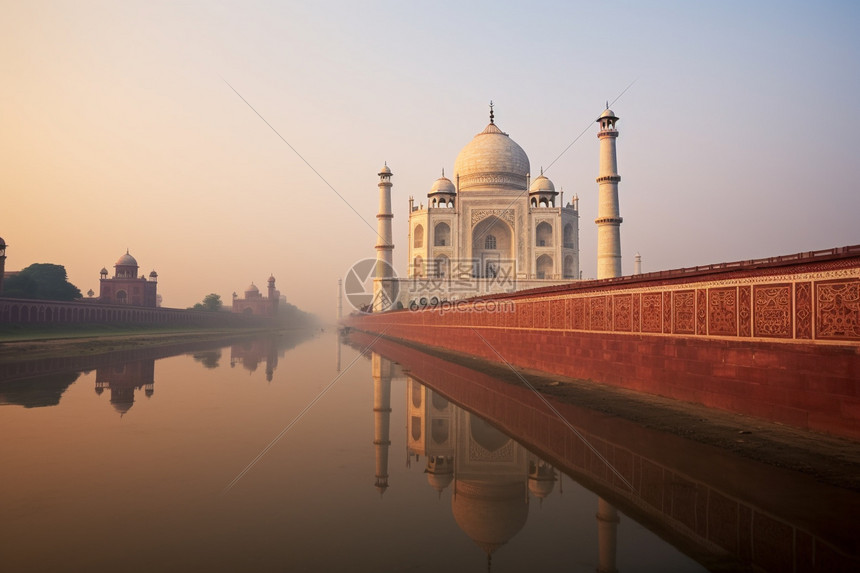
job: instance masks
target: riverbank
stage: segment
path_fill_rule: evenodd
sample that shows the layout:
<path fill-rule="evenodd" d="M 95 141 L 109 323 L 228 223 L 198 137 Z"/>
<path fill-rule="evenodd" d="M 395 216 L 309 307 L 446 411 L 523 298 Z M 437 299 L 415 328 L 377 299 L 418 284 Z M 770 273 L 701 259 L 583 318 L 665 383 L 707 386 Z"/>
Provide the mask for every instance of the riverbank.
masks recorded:
<path fill-rule="evenodd" d="M 60 328 L 42 327 L 26 327 L 4 325 L 0 330 L 0 363 L 17 362 L 23 360 L 99 354 L 117 351 L 157 346 L 166 346 L 178 343 L 214 341 L 230 337 L 254 336 L 265 333 L 287 332 L 291 329 L 279 328 L 208 328 L 175 326 L 161 327 L 154 326 L 84 325 L 71 325 Z"/>

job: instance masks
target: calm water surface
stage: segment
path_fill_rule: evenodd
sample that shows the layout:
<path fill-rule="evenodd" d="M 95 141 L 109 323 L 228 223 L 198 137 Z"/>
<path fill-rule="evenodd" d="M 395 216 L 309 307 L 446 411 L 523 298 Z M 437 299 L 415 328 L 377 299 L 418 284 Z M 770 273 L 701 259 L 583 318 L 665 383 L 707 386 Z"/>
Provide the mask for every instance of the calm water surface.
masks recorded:
<path fill-rule="evenodd" d="M 11 571 L 485 571 L 563 570 L 592 572 L 602 567 L 626 571 L 703 571 L 703 542 L 696 541 L 696 517 L 675 516 L 662 505 L 667 521 L 610 475 L 606 484 L 577 467 L 575 451 L 569 461 L 552 453 L 552 434 L 544 449 L 533 435 L 518 441 L 483 419 L 474 404 L 458 407 L 451 396 L 422 385 L 439 372 L 441 382 L 452 379 L 439 364 L 421 363 L 410 371 L 379 354 L 358 352 L 365 344 L 342 345 L 333 332 L 305 338 L 262 339 L 221 347 L 142 352 L 27 365 L 24 372 L 6 369 L 0 387 L 0 570 Z M 689 477 L 674 477 L 684 499 L 684 483 L 693 482 L 693 509 L 714 512 L 707 500 L 719 493 Z M 815 526 L 767 514 L 796 541 L 804 534 L 820 544 Z M 734 500 L 726 506 L 735 521 L 745 519 L 746 500 Z M 644 464 L 632 452 L 628 476 L 645 476 Z M 710 528 L 726 528 L 710 516 Z M 725 558 L 722 546 L 712 550 Z"/>

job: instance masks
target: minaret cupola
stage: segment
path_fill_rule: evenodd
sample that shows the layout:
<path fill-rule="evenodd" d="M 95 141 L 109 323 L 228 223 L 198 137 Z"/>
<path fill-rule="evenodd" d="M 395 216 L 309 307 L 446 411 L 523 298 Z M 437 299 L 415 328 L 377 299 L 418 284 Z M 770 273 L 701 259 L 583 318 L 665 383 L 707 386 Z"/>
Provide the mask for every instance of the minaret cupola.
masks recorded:
<path fill-rule="evenodd" d="M 529 205 L 534 208 L 541 207 L 555 207 L 557 192 L 552 181 L 543 175 L 543 171 L 541 168 L 541 174 L 531 184 L 529 188 Z"/>
<path fill-rule="evenodd" d="M 432 208 L 454 208 L 456 196 L 456 189 L 452 181 L 446 177 L 443 168 L 441 177 L 435 181 L 428 195 L 428 205 Z"/>

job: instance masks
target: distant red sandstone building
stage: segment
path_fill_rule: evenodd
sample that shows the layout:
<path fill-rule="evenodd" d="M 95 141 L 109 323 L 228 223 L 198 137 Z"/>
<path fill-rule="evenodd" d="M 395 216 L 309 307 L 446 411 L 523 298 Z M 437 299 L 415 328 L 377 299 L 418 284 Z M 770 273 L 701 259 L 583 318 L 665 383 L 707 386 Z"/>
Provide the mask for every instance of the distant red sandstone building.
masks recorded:
<path fill-rule="evenodd" d="M 136 260 L 127 250 L 126 254 L 122 255 L 115 264 L 115 276 L 108 279 L 108 271 L 104 267 L 100 272 L 100 287 L 99 302 L 103 304 L 116 304 L 147 307 L 156 307 L 158 299 L 157 292 L 157 274 L 153 269 L 148 278 L 138 275 L 139 266 Z"/>
<path fill-rule="evenodd" d="M 268 280 L 268 297 L 263 297 L 258 288 L 252 283 L 244 292 L 244 298 L 238 298 L 237 294 L 233 292 L 232 308 L 232 312 L 262 316 L 273 316 L 277 313 L 280 296 L 280 292 L 275 289 L 275 278 L 271 275 Z"/>

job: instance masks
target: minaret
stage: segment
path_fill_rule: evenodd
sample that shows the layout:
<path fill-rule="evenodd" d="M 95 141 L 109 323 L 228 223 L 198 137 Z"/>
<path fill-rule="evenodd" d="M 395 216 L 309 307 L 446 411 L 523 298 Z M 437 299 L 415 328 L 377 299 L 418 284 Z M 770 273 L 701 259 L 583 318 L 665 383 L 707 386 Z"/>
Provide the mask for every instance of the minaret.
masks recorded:
<path fill-rule="evenodd" d="M 392 289 L 391 280 L 393 276 L 393 259 L 392 222 L 393 216 L 391 208 L 391 178 L 393 174 L 386 163 L 379 173 L 379 207 L 377 215 L 378 224 L 377 231 L 378 236 L 376 246 L 377 253 L 372 308 L 374 312 L 387 310 L 394 302 L 391 298 Z"/>
<path fill-rule="evenodd" d="M 618 184 L 621 179 L 617 172 L 616 141 L 619 132 L 614 128 L 618 119 L 608 107 L 598 119 L 600 129 L 597 136 L 600 140 L 599 176 L 596 180 L 598 184 L 598 217 L 595 221 L 598 227 L 597 279 L 621 277 L 620 225 L 622 220 L 619 213 Z"/>
<path fill-rule="evenodd" d="M 376 353 L 372 353 L 372 373 L 374 386 L 373 391 L 374 431 L 374 443 L 376 465 L 375 486 L 382 496 L 388 487 L 388 454 L 390 443 L 389 427 L 391 410 L 390 405 L 390 395 L 392 371 L 392 363 Z"/>

